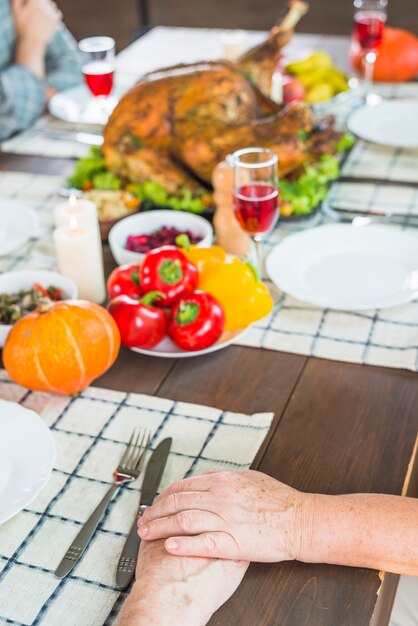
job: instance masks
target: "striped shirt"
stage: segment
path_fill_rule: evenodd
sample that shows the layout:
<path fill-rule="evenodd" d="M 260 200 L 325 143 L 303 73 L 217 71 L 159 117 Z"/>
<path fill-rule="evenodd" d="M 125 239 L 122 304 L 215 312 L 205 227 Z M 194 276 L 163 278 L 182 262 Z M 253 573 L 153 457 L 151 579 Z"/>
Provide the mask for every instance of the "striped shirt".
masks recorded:
<path fill-rule="evenodd" d="M 51 87 L 59 91 L 76 85 L 81 82 L 81 74 L 76 42 L 64 25 L 60 25 L 47 47 L 45 60 L 46 64 L 46 76 L 44 80 L 37 78 L 26 66 L 15 63 L 13 58 L 16 41 L 16 35 L 11 11 L 10 0 L 0 0 L 0 140 L 4 140 L 19 131 L 26 129 L 41 115 L 45 108 L 46 88 Z"/>

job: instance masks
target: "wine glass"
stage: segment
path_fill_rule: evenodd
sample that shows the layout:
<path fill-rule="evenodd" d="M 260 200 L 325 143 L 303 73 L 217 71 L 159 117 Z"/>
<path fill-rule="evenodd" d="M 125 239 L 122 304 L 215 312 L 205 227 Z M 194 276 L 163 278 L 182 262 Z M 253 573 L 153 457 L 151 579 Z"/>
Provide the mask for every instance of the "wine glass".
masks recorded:
<path fill-rule="evenodd" d="M 360 46 L 364 55 L 364 65 L 365 69 L 364 80 L 364 90 L 366 102 L 369 102 L 370 93 L 373 81 L 375 64 L 377 59 L 378 49 L 382 42 L 385 23 L 387 16 L 387 0 L 354 0 L 354 31 L 353 36 Z"/>
<path fill-rule="evenodd" d="M 255 245 L 256 252 L 257 266 L 260 278 L 262 277 L 262 243 L 265 235 L 273 229 L 279 217 L 278 170 L 278 156 L 269 149 L 254 147 L 239 150 L 232 154 L 230 160 L 234 169 L 234 211 L 238 221 L 243 229 L 249 234 Z"/>
<path fill-rule="evenodd" d="M 113 87 L 114 72 L 115 42 L 113 38 L 109 37 L 89 37 L 81 40 L 78 44 L 82 60 L 82 71 L 86 84 L 93 96 L 99 107 L 104 124 L 107 121 L 109 113 L 108 106 L 108 99 Z"/>

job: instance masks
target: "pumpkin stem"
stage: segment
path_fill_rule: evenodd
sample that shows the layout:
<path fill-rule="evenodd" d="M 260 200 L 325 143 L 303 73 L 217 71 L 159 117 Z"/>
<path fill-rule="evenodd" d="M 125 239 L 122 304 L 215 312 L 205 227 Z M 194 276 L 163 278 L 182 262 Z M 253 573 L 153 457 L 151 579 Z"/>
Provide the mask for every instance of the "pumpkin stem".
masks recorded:
<path fill-rule="evenodd" d="M 45 313 L 49 312 L 52 308 L 54 304 L 54 303 L 50 298 L 44 297 L 42 297 L 38 299 L 37 310 L 40 313 Z"/>

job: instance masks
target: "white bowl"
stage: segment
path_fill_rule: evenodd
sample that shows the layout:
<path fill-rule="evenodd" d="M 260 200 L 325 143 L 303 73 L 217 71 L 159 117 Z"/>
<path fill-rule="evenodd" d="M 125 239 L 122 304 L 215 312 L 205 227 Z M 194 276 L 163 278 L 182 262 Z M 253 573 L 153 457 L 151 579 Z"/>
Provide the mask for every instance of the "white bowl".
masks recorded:
<path fill-rule="evenodd" d="M 34 269 L 36 270 L 23 270 L 8 272 L 0 274 L 0 293 L 7 293 L 11 294 L 16 293 L 22 290 L 30 289 L 35 283 L 39 283 L 42 287 L 54 286 L 62 290 L 65 299 L 76 299 L 78 295 L 77 287 L 74 282 L 68 278 L 56 272 Z M 9 333 L 13 325 L 0 324 L 0 347 L 3 347 Z"/>
<path fill-rule="evenodd" d="M 213 229 L 210 223 L 203 217 L 183 211 L 169 210 L 153 210 L 135 214 L 123 219 L 113 226 L 109 234 L 108 240 L 113 255 L 116 261 L 119 265 L 139 263 L 145 255 L 140 253 L 130 251 L 125 248 L 126 242 L 129 235 L 149 234 L 158 230 L 164 226 L 174 227 L 182 231 L 190 231 L 197 236 L 202 237 L 202 240 L 196 245 L 200 247 L 211 247 L 213 240 Z"/>

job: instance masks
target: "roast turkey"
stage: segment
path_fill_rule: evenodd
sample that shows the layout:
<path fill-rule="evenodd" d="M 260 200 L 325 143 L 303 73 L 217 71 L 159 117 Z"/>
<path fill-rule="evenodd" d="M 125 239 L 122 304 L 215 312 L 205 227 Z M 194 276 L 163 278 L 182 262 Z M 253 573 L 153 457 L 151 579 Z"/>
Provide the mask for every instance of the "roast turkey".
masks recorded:
<path fill-rule="evenodd" d="M 269 98 L 272 77 L 283 47 L 289 41 L 300 18 L 306 13 L 308 6 L 304 0 L 291 0 L 285 15 L 271 31 L 266 41 L 247 52 L 235 63 L 224 61 L 198 63 L 173 67 L 148 74 L 122 98 L 112 114 L 105 129 L 103 151 L 108 168 L 131 182 L 139 182 L 149 179 L 159 182 L 169 193 L 175 193 L 185 187 L 197 190 L 204 184 L 210 184 L 212 171 L 216 164 L 237 149 L 254 145 L 268 147 L 279 155 L 279 174 L 285 175 L 297 169 L 320 149 L 338 140 L 338 135 L 328 126 L 320 129 L 310 138 L 315 122 L 311 109 L 301 102 L 282 107 Z"/>

